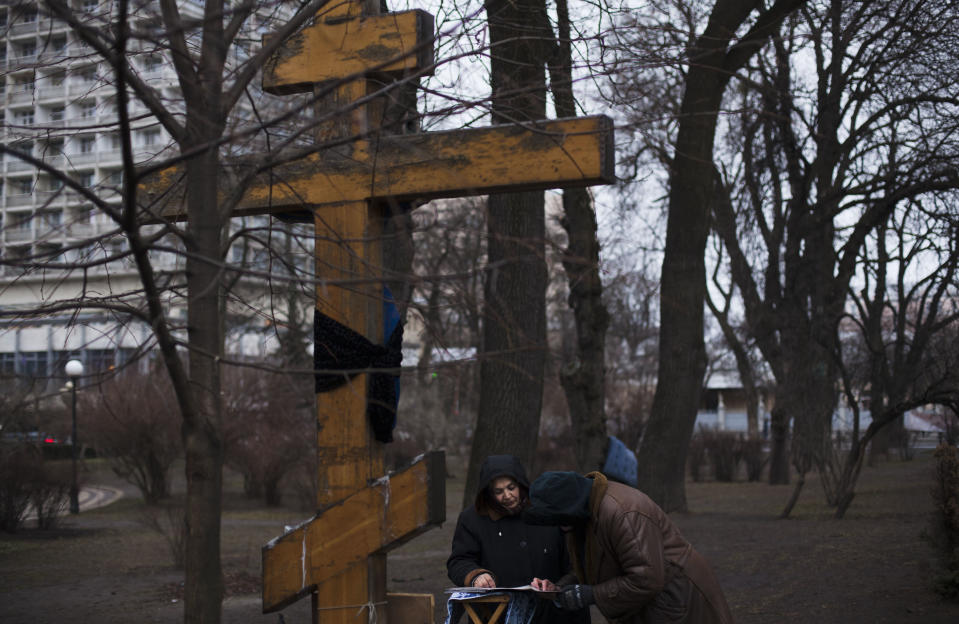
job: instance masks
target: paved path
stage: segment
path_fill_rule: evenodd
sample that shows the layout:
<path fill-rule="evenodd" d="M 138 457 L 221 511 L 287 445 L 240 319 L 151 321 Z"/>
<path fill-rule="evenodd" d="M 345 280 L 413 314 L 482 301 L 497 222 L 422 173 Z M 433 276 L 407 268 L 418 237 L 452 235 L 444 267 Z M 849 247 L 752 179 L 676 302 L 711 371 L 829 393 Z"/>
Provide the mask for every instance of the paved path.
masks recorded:
<path fill-rule="evenodd" d="M 81 488 L 78 497 L 80 511 L 90 510 L 106 506 L 115 502 L 124 496 L 123 492 L 119 489 L 113 487 L 102 485 L 88 485 Z"/>
<path fill-rule="evenodd" d="M 78 500 L 80 513 L 108 505 L 118 500 L 124 496 L 123 492 L 119 489 L 110 486 L 100 485 L 84 485 L 78 494 Z M 36 519 L 36 515 L 31 504 L 27 509 L 24 515 L 24 521 L 31 521 Z M 69 514 L 69 503 L 67 503 L 59 515 L 64 516 Z"/>

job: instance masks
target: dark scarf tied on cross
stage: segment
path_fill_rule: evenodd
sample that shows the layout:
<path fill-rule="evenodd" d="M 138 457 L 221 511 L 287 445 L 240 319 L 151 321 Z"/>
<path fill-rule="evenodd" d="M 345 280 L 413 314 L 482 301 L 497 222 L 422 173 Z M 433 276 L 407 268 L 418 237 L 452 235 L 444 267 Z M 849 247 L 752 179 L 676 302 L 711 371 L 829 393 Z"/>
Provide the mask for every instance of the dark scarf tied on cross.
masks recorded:
<path fill-rule="evenodd" d="M 384 287 L 384 334 L 387 338 L 385 345 L 376 345 L 359 333 L 316 310 L 314 316 L 314 351 L 315 389 L 317 393 L 331 391 L 343 385 L 351 378 L 360 373 L 369 372 L 369 381 L 367 391 L 367 415 L 376 440 L 385 443 L 392 442 L 399 395 L 399 370 L 402 360 L 403 325 L 389 289 Z"/>

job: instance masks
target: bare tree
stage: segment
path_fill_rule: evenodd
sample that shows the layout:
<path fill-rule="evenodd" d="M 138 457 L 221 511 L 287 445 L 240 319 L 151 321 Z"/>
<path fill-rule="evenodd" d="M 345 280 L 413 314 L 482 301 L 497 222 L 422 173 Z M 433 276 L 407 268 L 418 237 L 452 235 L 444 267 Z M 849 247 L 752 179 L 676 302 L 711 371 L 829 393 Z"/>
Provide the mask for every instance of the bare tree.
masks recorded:
<path fill-rule="evenodd" d="M 182 447 L 176 415 L 177 408 L 165 369 L 156 367 L 147 374 L 132 367 L 82 393 L 80 413 L 84 415 L 82 429 L 100 455 L 106 458 L 117 475 L 138 487 L 146 503 L 154 504 L 170 495 L 170 480 L 173 463 L 182 456 Z"/>
<path fill-rule="evenodd" d="M 563 194 L 563 215 L 560 221 L 568 239 L 561 258 L 569 289 L 568 303 L 573 312 L 575 333 L 575 350 L 560 364 L 559 375 L 570 414 L 578 469 L 584 473 L 601 467 L 607 435 L 605 405 L 605 339 L 610 317 L 603 301 L 603 286 L 600 274 L 600 247 L 597 235 L 597 220 L 589 191 L 585 189 L 564 189 Z M 558 117 L 571 117 L 577 115 L 573 70 L 573 36 L 568 1 L 558 0 L 556 4 L 556 42 L 549 61 L 550 87 Z"/>
<path fill-rule="evenodd" d="M 768 6 L 758 2 L 735 0 L 717 0 L 712 6 L 699 35 L 690 34 L 682 63 L 685 68 L 681 84 L 683 92 L 676 119 L 676 127 L 669 154 L 659 154 L 667 159 L 669 174 L 668 220 L 661 279 L 660 354 L 657 387 L 651 414 L 639 451 L 640 487 L 668 511 L 686 509 L 685 482 L 686 451 L 693 432 L 706 365 L 706 356 L 703 335 L 703 310 L 706 279 L 705 254 L 713 192 L 712 169 L 714 142 L 722 103 L 730 80 L 764 46 L 783 20 L 803 4 L 803 0 L 781 0 Z M 701 27 L 685 6 L 677 5 L 674 10 L 697 30 Z"/>
<path fill-rule="evenodd" d="M 857 330 L 857 342 L 863 345 L 861 384 L 854 384 L 856 359 L 839 354 L 844 388 L 856 420 L 847 454 L 843 457 L 830 457 L 822 473 L 828 502 L 836 507 L 836 517 L 842 519 L 853 499 L 855 487 L 868 445 L 879 432 L 901 420 L 905 411 L 927 404 L 955 405 L 959 379 L 959 355 L 957 340 L 959 336 L 959 244 L 955 206 L 944 206 L 932 197 L 928 202 L 910 202 L 890 217 L 890 223 L 879 226 L 863 247 L 864 287 L 858 292 L 850 291 L 851 309 L 849 319 Z M 871 421 L 860 437 L 859 425 L 860 392 L 868 393 Z"/>
<path fill-rule="evenodd" d="M 944 201 L 956 188 L 955 163 L 956 103 L 951 75 L 937 68 L 953 36 L 956 11 L 942 3 L 918 1 L 896 2 L 895 9 L 837 1 L 809 4 L 799 18 L 785 25 L 768 53 L 758 57 L 740 91 L 740 115 L 726 136 L 732 151 L 715 173 L 714 228 L 722 242 L 729 279 L 740 292 L 749 329 L 777 381 L 772 421 L 773 447 L 770 481 L 779 484 L 788 481 L 787 442 L 792 420 L 792 459 L 800 478 L 783 514 L 789 514 L 810 468 L 821 468 L 829 450 L 829 434 L 839 381 L 837 328 L 846 308 L 847 295 L 861 266 L 864 242 L 901 207 L 915 201 Z M 816 59 L 814 73 L 799 72 L 795 63 L 799 57 Z"/>
<path fill-rule="evenodd" d="M 122 170 L 111 202 L 94 191 L 90 180 L 74 178 L 66 167 L 7 145 L 0 149 L 59 181 L 64 191 L 78 194 L 114 223 L 113 236 L 121 236 L 122 246 L 112 246 L 107 235 L 75 245 L 78 252 L 94 246 L 103 252 L 62 259 L 63 248 L 16 260 L 22 270 L 85 272 L 113 261 L 126 261 L 135 269 L 139 285 L 100 291 L 80 288 L 76 298 L 49 299 L 26 314 L 48 315 L 67 310 L 105 310 L 139 319 L 152 330 L 151 344 L 155 345 L 171 380 L 180 418 L 186 461 L 187 492 L 186 585 L 185 616 L 186 622 L 219 622 L 223 591 L 219 547 L 223 452 L 221 375 L 230 271 L 225 270 L 231 209 L 249 182 L 241 177 L 226 180 L 222 164 L 239 153 L 295 145 L 301 134 L 272 130 L 277 120 L 257 117 L 254 82 L 264 61 L 327 2 L 316 0 L 292 9 L 284 4 L 204 2 L 202 8 L 169 0 L 143 4 L 121 0 L 112 4 L 75 6 L 63 0 L 47 0 L 41 10 L 67 24 L 98 75 L 104 77 L 115 94 L 117 147 L 122 153 Z M 178 162 L 182 165 L 185 226 L 165 222 L 155 206 L 137 195 L 137 187 L 146 174 Z M 152 116 L 176 145 L 174 160 L 165 159 L 172 151 L 161 154 L 147 169 L 139 168 L 132 139 L 137 122 L 145 115 Z M 142 73 L 137 59 L 147 54 L 166 61 L 175 69 L 178 83 L 173 90 L 153 85 Z M 155 261 L 164 254 L 182 255 L 184 272 L 170 271 Z M 171 315 L 170 300 L 178 300 L 186 305 L 185 323 Z M 276 35 L 254 51 L 263 30 L 275 29 Z"/>
<path fill-rule="evenodd" d="M 547 277 L 545 253 L 545 218 L 542 192 L 490 195 L 487 208 L 487 274 L 484 286 L 483 338 L 480 365 L 480 401 L 464 497 L 465 506 L 475 494 L 480 463 L 489 454 L 512 453 L 530 467 L 536 449 L 546 352 L 546 320 L 545 304 Z M 511 123 L 544 119 L 546 111 L 546 62 L 551 32 L 544 27 L 545 3 L 541 0 L 487 0 L 485 4 L 489 28 L 492 99 L 491 110 L 493 123 Z"/>

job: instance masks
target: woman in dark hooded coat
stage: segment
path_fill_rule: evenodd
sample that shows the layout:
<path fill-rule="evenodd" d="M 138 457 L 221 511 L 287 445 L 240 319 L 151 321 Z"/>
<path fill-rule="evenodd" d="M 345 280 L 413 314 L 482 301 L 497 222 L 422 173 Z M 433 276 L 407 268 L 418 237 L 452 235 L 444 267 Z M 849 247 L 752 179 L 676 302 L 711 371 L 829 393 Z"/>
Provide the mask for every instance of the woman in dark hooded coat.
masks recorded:
<path fill-rule="evenodd" d="M 571 570 L 563 534 L 557 527 L 528 525 L 521 519 L 521 512 L 527 503 L 529 484 L 524 468 L 518 459 L 511 455 L 494 455 L 486 458 L 481 466 L 479 483 L 483 485 L 477 493 L 474 505 L 467 508 L 459 515 L 447 564 L 448 577 L 457 587 L 516 587 L 530 584 L 535 579 L 546 579 L 556 582 Z M 540 624 L 587 624 L 589 620 L 588 610 L 570 612 L 558 610 L 549 600 L 540 600 L 534 622 Z"/>

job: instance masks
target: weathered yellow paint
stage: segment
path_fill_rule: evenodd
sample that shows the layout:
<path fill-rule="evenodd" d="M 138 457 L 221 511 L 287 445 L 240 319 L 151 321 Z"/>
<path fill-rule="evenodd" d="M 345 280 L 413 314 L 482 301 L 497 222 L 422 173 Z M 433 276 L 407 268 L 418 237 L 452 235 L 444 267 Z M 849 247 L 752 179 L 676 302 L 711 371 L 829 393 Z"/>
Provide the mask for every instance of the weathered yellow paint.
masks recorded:
<path fill-rule="evenodd" d="M 431 453 L 402 472 L 382 479 L 324 510 L 309 522 L 286 533 L 263 548 L 263 611 L 268 612 L 277 610 L 310 592 L 315 585 L 338 577 L 341 573 L 357 566 L 362 566 L 364 575 L 367 556 L 393 548 L 444 520 L 445 489 L 442 454 Z M 353 603 L 325 603 L 320 595 L 317 605 L 321 608 Z"/>
<path fill-rule="evenodd" d="M 377 199 L 419 200 L 500 192 L 602 184 L 615 182 L 612 121 L 606 116 L 588 117 L 541 122 L 532 127 L 524 125 L 507 125 L 476 129 L 380 137 L 377 142 L 363 141 L 322 151 L 302 160 L 271 171 L 262 177 L 273 183 L 253 186 L 237 208 L 237 214 L 285 213 L 309 206 L 321 206 Z M 171 178 L 167 173 L 162 181 L 143 188 L 157 196 Z M 180 203 L 174 201 L 163 213 L 166 218 L 179 219 Z"/>
<path fill-rule="evenodd" d="M 382 340 L 382 303 L 377 284 L 370 279 L 382 272 L 378 217 L 366 201 L 318 209 L 314 212 L 316 273 L 319 280 L 316 295 L 317 309 L 376 343 Z M 317 509 L 325 509 L 351 496 L 384 473 L 384 446 L 373 439 L 366 413 L 367 375 L 358 375 L 341 388 L 317 395 L 317 449 L 319 470 L 317 476 Z M 314 595 L 314 623 L 319 624 L 335 624 L 350 620 L 357 609 L 343 610 L 329 607 L 383 602 L 387 585 L 376 579 L 385 579 L 386 554 L 375 554 L 371 551 L 356 552 L 363 560 L 318 583 Z M 378 621 L 383 621 L 385 609 L 381 606 L 377 612 Z M 264 576 L 264 597 L 268 583 Z"/>
<path fill-rule="evenodd" d="M 288 93 L 311 90 L 314 83 L 372 73 L 392 73 L 421 70 L 431 73 L 433 51 L 431 43 L 433 28 L 432 16 L 424 11 L 414 10 L 384 15 L 373 15 L 331 23 L 322 21 L 303 30 L 287 40 L 285 46 L 264 64 L 262 85 L 264 90 L 271 93 Z"/>

